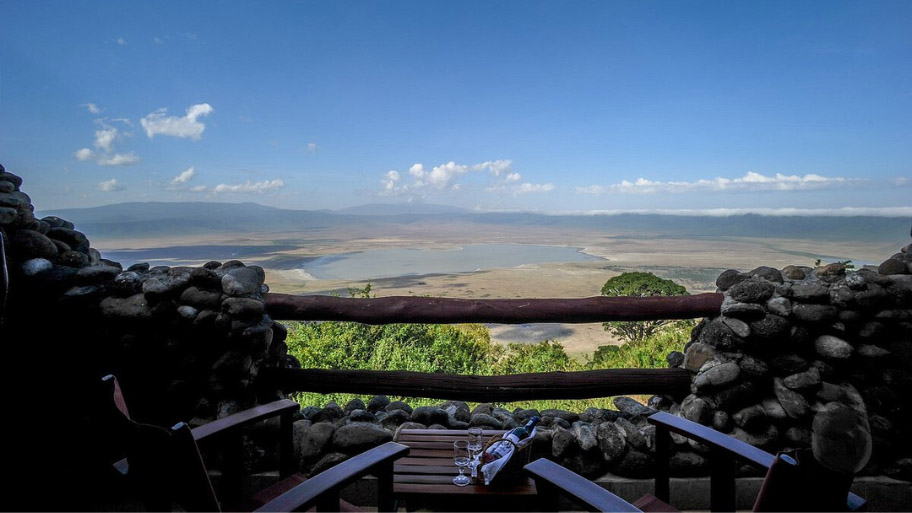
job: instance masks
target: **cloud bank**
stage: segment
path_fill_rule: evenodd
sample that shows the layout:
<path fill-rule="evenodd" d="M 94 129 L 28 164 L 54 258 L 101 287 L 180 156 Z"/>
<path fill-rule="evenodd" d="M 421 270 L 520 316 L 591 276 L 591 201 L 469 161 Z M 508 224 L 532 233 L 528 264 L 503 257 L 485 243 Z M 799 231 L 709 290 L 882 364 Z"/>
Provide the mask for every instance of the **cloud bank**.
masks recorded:
<path fill-rule="evenodd" d="M 608 185 L 593 185 L 575 188 L 579 194 L 647 194 L 670 193 L 708 192 L 759 191 L 801 191 L 827 189 L 863 183 L 866 179 L 859 178 L 827 177 L 815 174 L 797 175 L 786 175 L 779 173 L 769 176 L 754 172 L 748 172 L 742 177 L 733 179 L 721 177 L 691 181 L 654 181 L 643 178 L 632 181 L 624 180 L 619 183 Z"/>
<path fill-rule="evenodd" d="M 409 169 L 407 174 L 394 170 L 387 171 L 380 181 L 382 186 L 379 196 L 402 196 L 421 197 L 430 192 L 457 192 L 464 189 L 462 179 L 474 174 L 475 176 L 488 177 L 484 191 L 490 193 L 507 193 L 515 195 L 530 193 L 540 193 L 553 191 L 555 187 L 550 183 L 545 184 L 521 183 L 522 175 L 512 170 L 512 160 L 502 159 L 474 164 L 458 164 L 454 161 L 434 166 L 429 170 L 421 163 L 415 163 Z"/>
<path fill-rule="evenodd" d="M 277 190 L 285 187 L 284 180 L 280 179 L 268 180 L 255 183 L 248 181 L 243 184 L 220 184 L 214 187 L 213 191 L 216 193 L 254 193 L 258 194 L 273 190 Z"/>

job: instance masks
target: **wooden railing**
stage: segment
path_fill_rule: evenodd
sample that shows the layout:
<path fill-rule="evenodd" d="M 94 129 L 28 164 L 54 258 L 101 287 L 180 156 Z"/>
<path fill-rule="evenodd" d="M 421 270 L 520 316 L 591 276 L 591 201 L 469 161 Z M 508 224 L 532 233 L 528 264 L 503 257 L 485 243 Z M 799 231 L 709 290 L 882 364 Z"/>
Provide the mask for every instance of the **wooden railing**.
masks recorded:
<path fill-rule="evenodd" d="M 683 319 L 719 315 L 723 295 L 713 293 L 684 296 L 623 297 L 596 297 L 576 299 L 503 299 L 481 300 L 411 297 L 359 298 L 342 298 L 326 296 L 297 296 L 269 293 L 265 297 L 268 313 L 278 320 L 349 321 L 371 324 L 410 323 L 460 323 L 469 322 L 515 324 L 526 323 L 581 323 L 667 319 Z M 552 372 L 494 376 L 474 376 L 396 371 L 302 369 L 271 369 L 268 374 L 283 390 L 328 393 L 338 392 L 423 397 L 484 402 L 501 402 L 544 399 L 579 399 L 632 394 L 655 394 L 683 396 L 689 393 L 691 375 L 684 369 L 611 369 L 575 372 Z"/>
<path fill-rule="evenodd" d="M 399 296 L 376 298 L 344 298 L 318 295 L 308 296 L 269 293 L 264 296 L 268 311 L 273 318 L 282 320 L 349 321 L 371 324 L 416 323 L 464 323 L 468 322 L 513 324 L 534 323 L 587 323 L 613 321 L 632 321 L 666 319 L 686 319 L 718 314 L 722 301 L 722 294 L 710 293 L 685 296 L 621 297 L 596 297 L 572 299 L 460 299 Z"/>

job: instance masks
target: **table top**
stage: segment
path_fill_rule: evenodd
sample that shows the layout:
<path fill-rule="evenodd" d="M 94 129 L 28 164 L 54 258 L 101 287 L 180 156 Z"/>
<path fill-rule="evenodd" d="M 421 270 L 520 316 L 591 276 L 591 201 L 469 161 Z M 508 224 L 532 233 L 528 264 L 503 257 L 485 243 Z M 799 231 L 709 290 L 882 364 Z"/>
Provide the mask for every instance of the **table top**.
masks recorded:
<path fill-rule="evenodd" d="M 484 485 L 481 479 L 461 488 L 453 484 L 452 479 L 459 473 L 453 459 L 453 441 L 467 439 L 467 430 L 439 430 L 415 429 L 402 431 L 396 441 L 411 448 L 408 456 L 397 460 L 394 466 L 394 476 L 393 495 L 399 499 L 424 499 L 448 497 L 455 499 L 476 496 L 483 500 L 506 495 L 514 496 L 519 495 L 531 496 L 536 494 L 536 487 L 530 478 L 525 478 L 516 485 L 488 487 Z M 486 430 L 482 432 L 486 440 L 495 435 L 502 435 L 504 430 Z"/>

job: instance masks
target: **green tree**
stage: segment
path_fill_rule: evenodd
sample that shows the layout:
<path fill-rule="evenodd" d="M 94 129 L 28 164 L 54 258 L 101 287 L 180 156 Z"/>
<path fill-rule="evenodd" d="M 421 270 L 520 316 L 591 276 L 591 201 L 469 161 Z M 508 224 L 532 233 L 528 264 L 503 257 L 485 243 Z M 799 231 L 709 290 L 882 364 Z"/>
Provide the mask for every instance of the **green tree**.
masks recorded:
<path fill-rule="evenodd" d="M 631 272 L 622 274 L 606 281 L 601 290 L 602 295 L 615 297 L 620 296 L 646 297 L 651 296 L 670 296 L 689 295 L 684 287 L 670 280 L 660 278 L 651 273 L 645 272 Z M 643 340 L 653 335 L 663 327 L 676 321 L 661 319 L 663 320 L 637 321 L 612 321 L 603 323 L 604 329 L 621 339 L 630 342 Z"/>

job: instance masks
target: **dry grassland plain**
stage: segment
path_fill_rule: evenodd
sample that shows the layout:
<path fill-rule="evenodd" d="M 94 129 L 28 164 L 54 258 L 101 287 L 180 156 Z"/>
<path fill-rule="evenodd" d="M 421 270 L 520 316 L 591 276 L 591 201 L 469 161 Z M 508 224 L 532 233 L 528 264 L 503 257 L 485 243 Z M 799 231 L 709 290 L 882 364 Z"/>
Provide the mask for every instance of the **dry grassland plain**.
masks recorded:
<path fill-rule="evenodd" d="M 519 226 L 491 226 L 456 223 L 430 226 L 418 223 L 368 229 L 346 228 L 300 232 L 223 235 L 159 237 L 152 239 L 101 239 L 94 242 L 101 251 L 193 245 L 223 245 L 266 246 L 280 244 L 295 247 L 290 250 L 244 257 L 245 263 L 264 266 L 271 292 L 295 294 L 335 294 L 347 296 L 350 290 L 363 289 L 368 280 L 321 280 L 280 263 L 287 260 L 389 248 L 430 249 L 456 249 L 467 244 L 498 243 L 548 245 L 574 247 L 602 259 L 598 261 L 528 264 L 510 268 L 490 269 L 464 273 L 413 275 L 369 280 L 375 296 L 421 296 L 463 298 L 570 298 L 596 296 L 607 279 L 626 271 L 648 271 L 681 284 L 691 293 L 715 291 L 714 279 L 725 269 L 749 270 L 762 265 L 781 268 L 787 265 L 813 265 L 818 257 L 825 262 L 849 259 L 880 262 L 896 251 L 896 244 L 852 243 L 811 240 L 736 237 L 718 238 L 678 238 L 671 236 L 651 237 L 588 231 Z M 529 325 L 490 325 L 492 337 L 498 343 L 522 342 L 527 343 L 550 339 L 562 343 L 568 352 L 577 357 L 594 351 L 599 345 L 618 344 L 599 324 L 533 324 Z"/>

